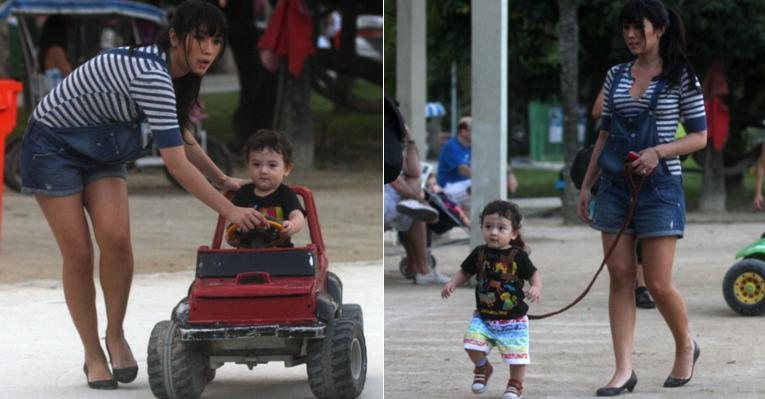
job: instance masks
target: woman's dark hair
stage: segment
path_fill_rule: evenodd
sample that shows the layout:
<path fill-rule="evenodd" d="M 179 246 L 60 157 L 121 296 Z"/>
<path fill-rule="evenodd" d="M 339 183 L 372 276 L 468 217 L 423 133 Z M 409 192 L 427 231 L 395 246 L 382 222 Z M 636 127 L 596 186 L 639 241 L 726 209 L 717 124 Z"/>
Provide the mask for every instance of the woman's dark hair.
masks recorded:
<path fill-rule="evenodd" d="M 221 10 L 212 4 L 198 0 L 187 0 L 176 8 L 168 26 L 158 37 L 156 44 L 166 53 L 170 47 L 169 29 L 173 29 L 179 41 L 188 54 L 186 39 L 188 35 L 196 36 L 198 34 L 222 38 L 223 42 L 218 59 L 225 49 L 226 27 L 225 17 Z M 183 128 L 190 125 L 189 114 L 193 106 L 197 104 L 202 77 L 191 72 L 183 76 L 173 79 L 173 84 L 176 96 L 176 105 L 179 125 Z"/>
<path fill-rule="evenodd" d="M 628 23 L 637 25 L 644 28 L 644 18 L 648 19 L 655 29 L 666 29 L 660 38 L 659 51 L 663 64 L 663 69 L 659 79 L 665 79 L 671 86 L 680 87 L 684 70 L 689 74 L 688 88 L 700 90 L 696 85 L 695 79 L 696 75 L 694 68 L 688 60 L 686 52 L 685 27 L 679 15 L 674 11 L 665 7 L 661 0 L 627 0 L 622 8 L 619 20 L 621 25 Z"/>
<path fill-rule="evenodd" d="M 523 249 L 526 247 L 520 233 L 522 218 L 518 205 L 512 202 L 504 200 L 494 200 L 485 206 L 480 215 L 480 223 L 483 225 L 484 217 L 488 215 L 497 214 L 511 221 L 511 226 L 516 233 L 516 238 L 510 241 L 510 244 L 516 247 Z"/>
<path fill-rule="evenodd" d="M 246 162 L 249 162 L 249 156 L 252 151 L 270 150 L 277 153 L 281 154 L 284 162 L 286 166 L 293 166 L 293 161 L 292 154 L 293 148 L 291 143 L 284 132 L 263 129 L 259 129 L 249 138 L 244 147 L 242 155 Z"/>
<path fill-rule="evenodd" d="M 41 72 L 45 72 L 45 57 L 49 48 L 55 46 L 59 46 L 63 48 L 66 53 L 67 46 L 67 27 L 68 18 L 63 15 L 50 15 L 45 21 L 42 28 L 40 36 L 40 42 L 38 54 L 38 60 Z"/>

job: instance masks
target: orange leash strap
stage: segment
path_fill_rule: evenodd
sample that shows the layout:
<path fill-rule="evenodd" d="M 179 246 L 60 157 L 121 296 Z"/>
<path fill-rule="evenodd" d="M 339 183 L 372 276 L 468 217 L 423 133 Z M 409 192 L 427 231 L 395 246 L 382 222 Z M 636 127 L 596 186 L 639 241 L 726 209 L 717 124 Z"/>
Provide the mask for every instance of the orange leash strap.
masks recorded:
<path fill-rule="evenodd" d="M 581 301 L 588 293 L 606 264 L 607 259 L 609 258 L 627 226 L 632 218 L 637 201 L 637 197 L 645 179 L 645 175 L 641 177 L 640 182 L 636 185 L 631 172 L 625 167 L 625 175 L 629 184 L 631 193 L 630 204 L 627 215 L 622 226 L 617 234 L 615 239 L 607 251 L 605 256 L 598 269 L 583 292 L 568 305 L 556 311 L 540 315 L 527 315 L 528 319 L 533 320 L 537 320 L 547 318 L 561 313 L 571 308 Z"/>

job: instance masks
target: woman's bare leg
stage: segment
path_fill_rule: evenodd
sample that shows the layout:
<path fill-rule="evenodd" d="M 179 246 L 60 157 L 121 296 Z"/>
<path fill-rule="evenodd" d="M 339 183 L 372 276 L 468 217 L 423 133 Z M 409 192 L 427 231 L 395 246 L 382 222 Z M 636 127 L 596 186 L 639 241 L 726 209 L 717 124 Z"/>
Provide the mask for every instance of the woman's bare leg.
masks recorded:
<path fill-rule="evenodd" d="M 95 302 L 95 287 L 93 279 L 93 249 L 86 217 L 84 212 L 82 193 L 64 197 L 53 197 L 37 195 L 36 199 L 44 214 L 56 240 L 63 258 L 62 278 L 65 298 L 71 317 L 83 344 L 85 359 L 89 374 L 88 381 L 108 380 L 112 377 L 99 341 L 97 316 Z"/>
<path fill-rule="evenodd" d="M 605 387 L 618 387 L 630 378 L 632 370 L 631 354 L 632 355 L 636 314 L 634 293 L 635 279 L 635 266 L 634 235 L 622 235 L 607 262 L 610 280 L 609 291 L 609 316 L 616 368 L 612 377 Z M 616 238 L 616 234 L 602 234 L 604 252 L 610 247 Z"/>
<path fill-rule="evenodd" d="M 133 259 L 130 235 L 127 187 L 125 179 L 114 177 L 97 179 L 85 187 L 85 205 L 92 219 L 95 238 L 100 250 L 99 269 L 100 282 L 103 290 L 107 316 L 106 341 L 107 348 L 111 353 L 114 368 L 126 368 L 137 364 L 124 338 L 123 323 L 125 316 L 133 274 Z"/>
<path fill-rule="evenodd" d="M 691 376 L 693 353 L 693 344 L 689 335 L 688 318 L 687 310 L 682 296 L 672 282 L 672 267 L 674 260 L 677 238 L 673 237 L 659 237 L 643 240 L 643 257 L 644 273 L 647 287 L 653 297 L 658 309 L 670 330 L 675 341 L 676 349 L 674 364 L 670 375 L 676 378 L 687 378 Z"/>

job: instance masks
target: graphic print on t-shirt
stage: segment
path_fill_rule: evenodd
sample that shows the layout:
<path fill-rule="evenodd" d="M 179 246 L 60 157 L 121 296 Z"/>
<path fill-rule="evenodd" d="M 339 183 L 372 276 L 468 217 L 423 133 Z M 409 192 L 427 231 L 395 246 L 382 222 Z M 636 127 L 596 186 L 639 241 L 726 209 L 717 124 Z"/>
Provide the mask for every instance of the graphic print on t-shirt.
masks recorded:
<path fill-rule="evenodd" d="M 486 272 L 484 279 L 478 278 L 478 284 L 477 291 L 479 306 L 479 312 L 484 315 L 499 316 L 508 314 L 510 310 L 514 308 L 522 298 L 519 298 L 519 291 L 517 274 L 518 266 L 515 260 L 509 261 L 501 259 L 497 261 L 484 260 L 484 264 L 479 266 Z"/>
<path fill-rule="evenodd" d="M 253 207 L 264 215 L 272 217 L 280 221 L 284 221 L 286 219 L 285 217 L 283 208 L 281 206 L 277 206 L 260 208 L 257 204 L 253 206 Z"/>

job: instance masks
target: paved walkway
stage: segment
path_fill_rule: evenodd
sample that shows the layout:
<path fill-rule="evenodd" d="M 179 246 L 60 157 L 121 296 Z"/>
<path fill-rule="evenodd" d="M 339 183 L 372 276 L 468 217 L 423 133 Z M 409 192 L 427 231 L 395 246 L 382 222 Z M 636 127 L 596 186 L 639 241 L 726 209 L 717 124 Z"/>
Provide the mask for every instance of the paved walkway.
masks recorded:
<path fill-rule="evenodd" d="M 654 398 L 762 398 L 765 374 L 765 347 L 762 343 L 763 317 L 742 317 L 730 310 L 723 299 L 721 286 L 724 274 L 734 262 L 734 252 L 760 236 L 764 225 L 760 223 L 690 223 L 685 238 L 679 241 L 673 279 L 681 291 L 687 304 L 692 335 L 702 350 L 693 379 L 687 386 L 677 389 L 662 388 L 661 384 L 672 366 L 674 347 L 669 332 L 657 310 L 638 309 L 633 365 L 639 378 L 635 392 L 625 396 L 631 399 Z M 385 242 L 385 399 L 501 397 L 508 377 L 508 369 L 502 365 L 495 350 L 489 357 L 496 368 L 488 391 L 479 397 L 471 393 L 472 366 L 462 348 L 461 339 L 475 305 L 473 288 L 460 287 L 448 301 L 440 298 L 441 286 L 414 286 L 398 273 L 398 263 L 403 252 L 401 246 Z M 607 310 L 608 278 L 605 271 L 584 300 L 566 313 L 548 319 L 531 322 L 531 360 L 526 380 L 524 398 L 571 398 L 594 397 L 595 390 L 607 382 L 614 370 Z M 532 315 L 557 310 L 576 297 L 586 285 L 600 262 L 602 251 L 598 233 L 585 226 L 563 226 L 558 218 L 526 218 L 522 232 L 524 239 L 532 248 L 531 258 L 539 269 L 543 280 L 542 302 L 531 306 Z M 436 241 L 432 250 L 440 271 L 453 274 L 469 251 L 467 240 L 458 238 L 462 233 L 457 229 L 448 240 Z M 762 219 L 761 215 L 750 215 L 750 219 Z"/>
<path fill-rule="evenodd" d="M 125 325 L 127 339 L 131 343 L 140 368 L 137 380 L 130 384 L 121 384 L 119 390 L 106 392 L 87 388 L 82 370 L 82 347 L 69 317 L 60 282 L 46 280 L 0 286 L 0 351 L 3 355 L 0 361 L 0 398 L 33 399 L 106 398 L 110 399 L 151 398 L 146 369 L 147 346 L 150 332 L 156 322 L 169 318 L 172 308 L 184 296 L 193 277 L 192 272 L 137 275 L 134 281 Z M 381 265 L 379 261 L 330 265 L 344 282 L 344 300 L 348 303 L 360 303 L 364 311 L 368 364 L 366 384 L 360 398 L 383 398 L 383 319 L 380 310 L 383 306 Z M 280 362 L 257 366 L 251 371 L 245 366 L 228 363 L 218 370 L 216 378 L 204 391 L 203 398 L 313 398 L 307 380 L 305 365 L 287 368 Z M 102 297 L 99 292 L 98 312 L 103 329 L 105 317 Z"/>

